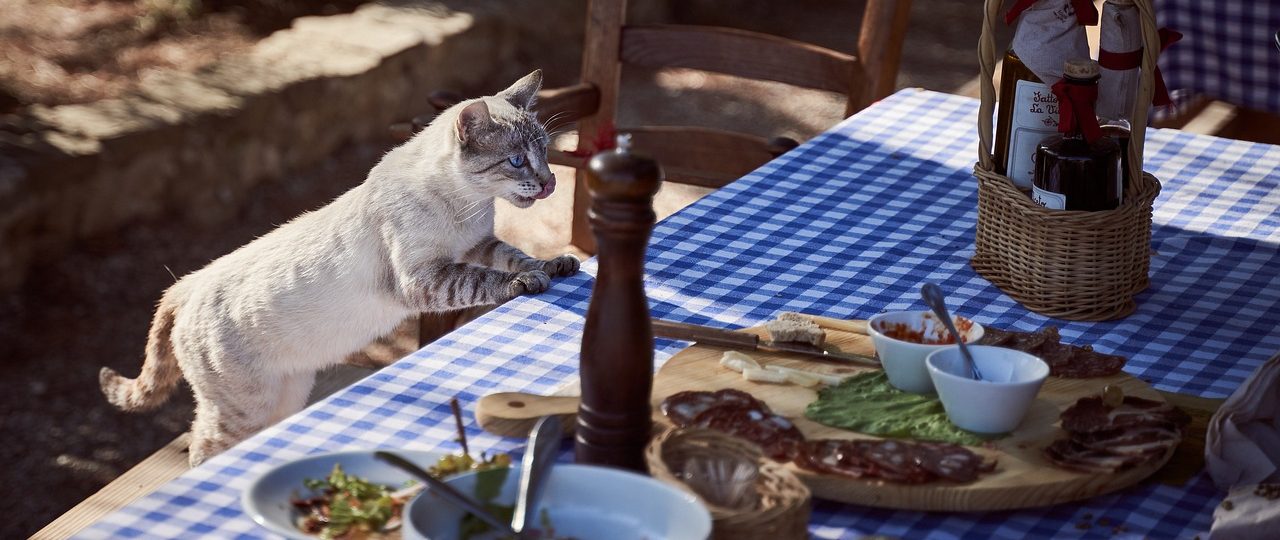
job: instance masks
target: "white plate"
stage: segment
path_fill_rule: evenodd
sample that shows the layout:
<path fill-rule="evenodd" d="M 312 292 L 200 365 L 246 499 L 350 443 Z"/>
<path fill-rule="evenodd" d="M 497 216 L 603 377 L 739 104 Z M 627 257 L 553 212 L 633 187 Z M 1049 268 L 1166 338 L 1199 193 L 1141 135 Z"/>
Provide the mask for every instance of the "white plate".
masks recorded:
<path fill-rule="evenodd" d="M 269 470 L 260 476 L 242 493 L 241 502 L 244 509 L 257 523 L 275 533 L 294 539 L 313 539 L 318 537 L 305 534 L 294 525 L 298 514 L 289 502 L 295 494 L 303 495 L 307 492 L 302 480 L 327 478 L 335 464 L 340 464 L 346 473 L 363 478 L 371 482 L 389 486 L 394 490 L 404 486 L 412 477 L 396 468 L 373 457 L 374 450 L 359 450 L 315 455 L 284 463 Z M 446 453 L 402 450 L 391 450 L 426 469 L 434 464 Z"/>

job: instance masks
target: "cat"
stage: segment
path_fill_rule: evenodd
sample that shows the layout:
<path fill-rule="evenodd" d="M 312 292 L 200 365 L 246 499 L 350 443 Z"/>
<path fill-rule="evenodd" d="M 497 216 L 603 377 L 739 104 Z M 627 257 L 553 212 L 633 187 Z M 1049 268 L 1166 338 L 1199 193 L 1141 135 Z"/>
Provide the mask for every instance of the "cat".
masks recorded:
<path fill-rule="evenodd" d="M 160 406 L 184 375 L 196 399 L 189 458 L 192 467 L 304 407 L 318 370 L 336 364 L 415 313 L 444 311 L 501 303 L 521 295 L 547 291 L 552 277 L 576 274 L 580 261 L 568 254 L 549 260 L 537 260 L 493 236 L 494 200 L 499 197 L 523 209 L 550 195 L 556 186 L 546 158 L 548 134 L 532 111 L 543 76 L 536 70 L 495 95 L 464 101 L 446 110 L 410 140 L 388 152 L 370 172 L 365 181 L 318 210 L 304 214 L 181 279 L 163 293 L 150 328 L 140 376 L 129 380 L 106 366 L 100 372 L 100 385 L 109 402 L 122 410 L 139 411 Z"/>

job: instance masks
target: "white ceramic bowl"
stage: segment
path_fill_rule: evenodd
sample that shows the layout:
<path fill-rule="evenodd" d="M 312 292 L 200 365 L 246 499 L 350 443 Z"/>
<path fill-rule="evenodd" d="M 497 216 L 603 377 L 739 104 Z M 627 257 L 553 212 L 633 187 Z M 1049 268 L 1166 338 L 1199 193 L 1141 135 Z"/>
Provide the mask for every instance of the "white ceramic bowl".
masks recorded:
<path fill-rule="evenodd" d="M 1036 356 L 1016 350 L 990 346 L 968 346 L 984 380 L 975 380 L 964 374 L 964 362 L 959 347 L 953 346 L 930 354 L 926 360 L 928 370 L 950 421 L 958 427 L 975 433 L 994 434 L 1011 432 L 1020 424 L 1049 373 L 1049 366 Z"/>
<path fill-rule="evenodd" d="M 557 536 L 566 536 L 581 540 L 705 540 L 711 533 L 711 518 L 707 509 L 691 495 L 650 477 L 610 468 L 557 463 L 547 477 L 536 512 L 546 511 Z M 463 511 L 428 490 L 410 501 L 405 510 L 404 538 L 408 539 L 457 540 Z M 496 502 L 500 504 L 513 504 L 518 492 L 519 467 L 512 467 Z M 476 473 L 450 477 L 447 483 L 467 494 L 474 494 Z"/>
<path fill-rule="evenodd" d="M 264 472 L 242 493 L 241 503 L 247 513 L 259 524 L 272 532 L 291 539 L 315 540 L 316 536 L 303 533 L 295 524 L 298 513 L 290 504 L 291 497 L 297 494 L 305 495 L 307 491 L 303 484 L 304 479 L 314 479 L 327 478 L 335 464 L 341 464 L 345 472 L 396 489 L 414 478 L 410 475 L 375 458 L 371 449 L 314 455 L 283 463 Z M 394 451 L 419 464 L 434 464 L 444 453 L 401 450 Z"/>
<path fill-rule="evenodd" d="M 878 314 L 868 320 L 868 329 L 878 356 L 890 383 L 896 388 L 913 393 L 934 393 L 934 386 L 925 367 L 925 357 L 931 353 L 949 347 L 955 344 L 931 344 L 907 341 L 888 336 L 897 325 L 922 333 L 928 341 L 940 341 L 949 336 L 949 331 L 933 313 L 926 311 L 904 311 Z M 953 315 L 953 319 L 965 339 L 965 343 L 971 343 L 981 338 L 984 331 L 981 325 L 962 317 Z"/>

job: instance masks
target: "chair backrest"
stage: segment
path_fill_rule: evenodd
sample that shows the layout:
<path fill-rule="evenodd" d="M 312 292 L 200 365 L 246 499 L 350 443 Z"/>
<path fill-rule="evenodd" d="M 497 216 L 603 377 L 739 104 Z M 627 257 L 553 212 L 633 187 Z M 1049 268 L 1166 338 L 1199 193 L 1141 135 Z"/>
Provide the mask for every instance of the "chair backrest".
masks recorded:
<path fill-rule="evenodd" d="M 544 119 L 577 120 L 579 139 L 577 154 L 552 150 L 548 158 L 552 163 L 577 167 L 583 164 L 580 154 L 591 151 L 602 130 L 615 124 L 622 64 L 654 68 L 689 68 L 846 94 L 846 114 L 850 114 L 893 92 L 910 8 L 910 0 L 867 0 L 855 55 L 762 33 L 722 27 L 678 25 L 626 25 L 626 0 L 589 0 L 582 75 L 579 85 L 546 91 L 539 95 L 539 113 Z M 632 134 L 634 147 L 660 160 L 668 181 L 720 188 L 789 149 L 787 145 L 755 136 L 707 128 L 626 126 L 620 128 Z M 572 243 L 587 252 L 595 252 L 594 240 L 585 219 L 590 200 L 579 171 L 574 204 Z"/>

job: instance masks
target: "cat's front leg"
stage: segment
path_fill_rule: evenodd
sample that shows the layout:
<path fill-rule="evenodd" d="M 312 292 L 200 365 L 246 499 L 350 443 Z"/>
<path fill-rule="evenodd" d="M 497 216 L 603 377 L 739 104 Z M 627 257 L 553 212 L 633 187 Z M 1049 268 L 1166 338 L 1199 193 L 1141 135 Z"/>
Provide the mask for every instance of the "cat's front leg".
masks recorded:
<path fill-rule="evenodd" d="M 509 272 L 467 263 L 452 263 L 441 259 L 416 266 L 412 272 L 397 275 L 396 289 L 409 306 L 418 311 L 443 311 L 503 303 L 523 294 L 536 294 L 546 291 L 550 285 L 550 276 L 540 270 Z"/>
<path fill-rule="evenodd" d="M 466 258 L 471 261 L 496 268 L 517 271 L 541 271 L 552 277 L 562 277 L 576 274 L 580 268 L 580 262 L 577 257 L 568 254 L 562 255 L 550 260 L 542 260 L 529 256 L 519 249 L 490 235 L 469 251 Z"/>
<path fill-rule="evenodd" d="M 550 288 L 551 278 L 547 273 L 539 270 L 518 272 L 510 284 L 509 287 L 512 298 L 525 294 L 536 294 L 544 292 Z"/>
<path fill-rule="evenodd" d="M 541 264 L 541 269 L 551 276 L 555 277 L 570 276 L 576 274 L 580 268 L 580 261 L 576 256 L 569 254 L 564 254 L 549 260 L 534 260 Z"/>

